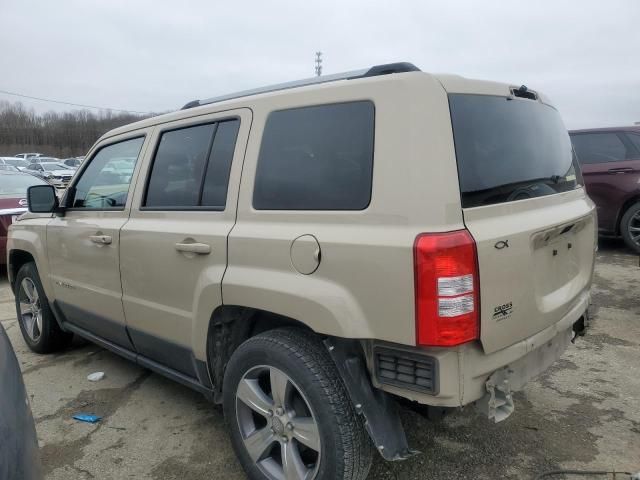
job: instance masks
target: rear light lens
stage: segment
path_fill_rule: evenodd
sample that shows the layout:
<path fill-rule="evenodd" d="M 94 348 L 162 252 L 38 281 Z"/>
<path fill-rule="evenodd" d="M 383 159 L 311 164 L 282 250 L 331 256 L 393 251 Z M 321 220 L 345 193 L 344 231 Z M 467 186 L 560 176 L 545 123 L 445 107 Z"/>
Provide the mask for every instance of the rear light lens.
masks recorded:
<path fill-rule="evenodd" d="M 479 281 L 476 246 L 474 239 L 466 229 L 452 232 L 432 234 L 421 234 L 416 238 L 414 251 L 417 344 L 428 346 L 453 346 L 479 339 Z"/>

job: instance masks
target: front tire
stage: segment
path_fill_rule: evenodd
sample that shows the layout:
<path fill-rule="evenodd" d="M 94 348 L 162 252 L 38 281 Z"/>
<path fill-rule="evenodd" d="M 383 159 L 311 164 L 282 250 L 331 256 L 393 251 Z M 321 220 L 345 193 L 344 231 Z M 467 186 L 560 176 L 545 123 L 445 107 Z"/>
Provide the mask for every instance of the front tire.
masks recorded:
<path fill-rule="evenodd" d="M 629 207 L 624 214 L 621 220 L 620 227 L 621 233 L 624 240 L 628 247 L 629 247 L 636 253 L 640 254 L 640 202 L 637 202 Z"/>
<path fill-rule="evenodd" d="M 269 331 L 246 340 L 233 354 L 226 369 L 223 388 L 225 416 L 231 432 L 232 443 L 239 459 L 249 478 L 253 480 L 289 480 L 306 479 L 327 480 L 331 479 L 362 480 L 367 476 L 372 460 L 372 446 L 361 420 L 356 413 L 340 376 L 324 345 L 312 334 L 299 329 L 288 328 Z"/>
<path fill-rule="evenodd" d="M 15 299 L 17 318 L 24 340 L 32 351 L 43 354 L 57 351 L 67 346 L 73 338 L 73 334 L 61 330 L 53 314 L 41 283 L 35 263 L 29 262 L 21 267 L 16 277 L 15 289 L 16 293 Z"/>

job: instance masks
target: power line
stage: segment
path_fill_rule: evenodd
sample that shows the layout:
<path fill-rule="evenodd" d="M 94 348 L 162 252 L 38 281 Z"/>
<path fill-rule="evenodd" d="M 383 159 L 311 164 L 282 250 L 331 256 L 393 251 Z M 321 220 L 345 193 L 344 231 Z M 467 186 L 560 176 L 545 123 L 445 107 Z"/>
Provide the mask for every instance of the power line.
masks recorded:
<path fill-rule="evenodd" d="M 146 112 L 127 110 L 122 109 L 101 107 L 83 104 L 80 104 L 56 100 L 26 95 L 18 93 L 1 90 L 0 89 L 0 93 L 13 96 L 35 100 L 66 105 L 101 110 L 109 110 L 118 112 L 122 112 L 140 114 L 152 114 L 152 112 Z"/>

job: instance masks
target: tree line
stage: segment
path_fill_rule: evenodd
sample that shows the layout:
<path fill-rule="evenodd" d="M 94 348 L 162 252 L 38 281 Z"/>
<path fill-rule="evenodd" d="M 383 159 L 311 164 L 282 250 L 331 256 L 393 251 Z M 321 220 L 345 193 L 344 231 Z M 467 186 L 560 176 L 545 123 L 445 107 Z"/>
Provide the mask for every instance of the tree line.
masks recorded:
<path fill-rule="evenodd" d="M 84 155 L 100 136 L 110 130 L 151 116 L 138 115 L 127 113 L 115 113 L 108 110 L 95 113 L 88 110 L 76 110 L 68 112 L 50 112 L 38 114 L 32 109 L 25 108 L 23 104 L 19 102 L 0 101 L 0 156 L 11 156 L 17 153 L 30 152 L 36 152 L 60 158 Z"/>

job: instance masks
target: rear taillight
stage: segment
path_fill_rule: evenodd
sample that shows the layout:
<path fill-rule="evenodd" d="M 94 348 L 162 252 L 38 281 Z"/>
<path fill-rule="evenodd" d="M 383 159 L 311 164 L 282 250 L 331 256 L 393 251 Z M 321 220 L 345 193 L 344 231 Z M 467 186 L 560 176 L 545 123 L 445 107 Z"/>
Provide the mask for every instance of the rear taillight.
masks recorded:
<path fill-rule="evenodd" d="M 416 316 L 417 344 L 428 346 L 453 346 L 479 339 L 479 281 L 476 246 L 474 239 L 466 229 L 452 232 L 419 235 L 415 240 L 414 250 Z"/>

